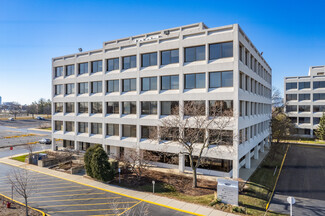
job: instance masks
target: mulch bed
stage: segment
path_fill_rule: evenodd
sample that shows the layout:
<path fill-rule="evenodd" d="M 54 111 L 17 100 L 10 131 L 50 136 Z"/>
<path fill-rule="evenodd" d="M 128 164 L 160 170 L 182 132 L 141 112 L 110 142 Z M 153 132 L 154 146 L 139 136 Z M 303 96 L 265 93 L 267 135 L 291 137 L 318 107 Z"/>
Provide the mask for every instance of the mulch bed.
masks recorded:
<path fill-rule="evenodd" d="M 23 206 L 17 203 L 13 202 L 13 204 L 11 201 L 11 207 L 9 208 L 6 207 L 7 203 L 9 200 L 5 198 L 0 195 L 0 215 L 3 216 L 21 216 L 26 214 L 25 206 Z M 29 216 L 41 216 L 43 215 L 39 212 L 32 209 L 29 209 Z"/>

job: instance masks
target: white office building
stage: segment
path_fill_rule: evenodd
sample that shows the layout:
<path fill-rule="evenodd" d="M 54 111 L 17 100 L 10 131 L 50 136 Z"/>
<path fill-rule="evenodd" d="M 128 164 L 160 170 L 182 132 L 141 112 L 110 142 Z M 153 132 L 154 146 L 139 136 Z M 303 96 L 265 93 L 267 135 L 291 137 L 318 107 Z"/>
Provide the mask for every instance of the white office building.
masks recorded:
<path fill-rule="evenodd" d="M 289 77 L 285 77 L 285 90 L 284 88 L 285 96 L 285 110 L 289 117 L 296 127 L 296 135 L 308 137 L 314 137 L 314 131 L 318 125 L 323 112 L 325 111 L 325 66 L 313 66 L 310 67 L 308 76 Z"/>
<path fill-rule="evenodd" d="M 194 101 L 206 107 L 206 115 L 217 106 L 222 106 L 222 109 L 234 111 L 231 123 L 227 128 L 233 141 L 231 146 L 218 145 L 203 155 L 207 159 L 198 172 L 204 174 L 237 178 L 241 167 L 250 168 L 251 158 L 258 159 L 260 151 L 264 151 L 264 146 L 269 144 L 271 108 L 271 69 L 260 53 L 237 24 L 213 28 L 209 28 L 203 22 L 105 42 L 100 49 L 52 58 L 52 107 L 53 149 L 55 149 L 57 139 L 62 139 L 65 147 L 83 150 L 94 144 L 102 144 L 107 153 L 114 156 L 124 154 L 130 147 L 159 154 L 164 151 L 164 156 L 154 164 L 161 167 L 174 168 L 181 171 L 190 170 L 187 155 L 180 154 L 180 149 L 177 143 L 167 145 L 163 142 L 148 139 L 151 127 L 157 127 L 162 119 L 178 113 L 172 113 L 173 107 L 181 107 L 189 101 Z M 169 161 L 168 157 L 176 155 L 177 160 Z"/>

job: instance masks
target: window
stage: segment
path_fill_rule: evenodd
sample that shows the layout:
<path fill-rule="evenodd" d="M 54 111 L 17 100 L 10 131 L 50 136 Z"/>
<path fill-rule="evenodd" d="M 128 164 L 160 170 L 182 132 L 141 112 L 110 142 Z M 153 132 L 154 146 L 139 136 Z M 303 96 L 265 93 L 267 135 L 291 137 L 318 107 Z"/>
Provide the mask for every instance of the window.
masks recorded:
<path fill-rule="evenodd" d="M 107 114 L 119 114 L 119 102 L 107 102 Z"/>
<path fill-rule="evenodd" d="M 290 105 L 286 106 L 286 112 L 297 112 L 297 106 L 295 105 Z"/>
<path fill-rule="evenodd" d="M 102 71 L 102 61 L 100 60 L 98 61 L 91 62 L 91 67 L 92 65 L 91 72 L 94 73 Z"/>
<path fill-rule="evenodd" d="M 54 103 L 54 107 L 55 113 L 63 112 L 63 103 L 61 102 L 57 102 L 59 103 Z"/>
<path fill-rule="evenodd" d="M 75 71 L 74 66 L 75 65 L 67 65 L 66 68 L 66 76 L 69 76 L 74 74 L 74 69 Z"/>
<path fill-rule="evenodd" d="M 297 94 L 286 94 L 286 101 L 298 100 L 297 99 Z"/>
<path fill-rule="evenodd" d="M 134 78 L 132 79 L 124 79 L 123 82 L 123 92 L 136 91 L 136 79 Z"/>
<path fill-rule="evenodd" d="M 67 95 L 72 94 L 76 93 L 75 92 L 75 87 L 74 83 L 69 83 L 71 84 L 66 84 L 66 93 Z"/>
<path fill-rule="evenodd" d="M 227 130 L 223 130 L 223 131 L 211 129 L 209 131 L 209 143 L 215 145 L 233 145 L 233 131 Z"/>
<path fill-rule="evenodd" d="M 290 122 L 296 124 L 297 122 L 297 117 L 289 117 L 290 120 L 292 121 Z"/>
<path fill-rule="evenodd" d="M 175 63 L 178 63 L 179 61 L 179 50 L 177 49 L 178 50 L 174 50 L 162 51 L 161 54 L 161 64 L 164 65 Z"/>
<path fill-rule="evenodd" d="M 184 128 L 184 136 L 185 142 L 193 142 L 193 141 L 197 143 L 204 143 L 205 134 L 205 130 L 204 129 L 192 128 Z"/>
<path fill-rule="evenodd" d="M 195 46 L 197 47 L 193 47 L 185 48 L 185 62 L 190 62 L 202 60 L 205 60 L 205 46 Z"/>
<path fill-rule="evenodd" d="M 161 79 L 161 90 L 178 89 L 179 89 L 179 77 L 178 75 L 175 75 L 171 76 L 162 76 Z"/>
<path fill-rule="evenodd" d="M 310 105 L 299 105 L 299 112 L 310 112 Z"/>
<path fill-rule="evenodd" d="M 102 91 L 102 81 L 94 81 L 96 82 L 91 82 L 91 93 L 101 93 Z"/>
<path fill-rule="evenodd" d="M 156 138 L 157 136 L 157 128 L 154 126 L 141 126 L 141 138 L 143 139 L 147 139 Z"/>
<path fill-rule="evenodd" d="M 299 89 L 303 89 L 310 88 L 310 82 L 299 82 Z"/>
<path fill-rule="evenodd" d="M 62 91 L 63 87 L 63 85 L 56 85 L 54 86 L 55 90 L 55 95 L 59 95 L 63 93 L 63 89 Z"/>
<path fill-rule="evenodd" d="M 239 60 L 243 62 L 243 57 L 244 49 L 243 45 L 240 44 L 239 47 Z"/>
<path fill-rule="evenodd" d="M 247 49 L 245 51 L 245 65 L 248 66 L 249 62 L 249 53 Z"/>
<path fill-rule="evenodd" d="M 107 70 L 108 71 L 118 70 L 119 68 L 119 58 L 114 58 L 112 59 L 108 59 L 107 62 L 108 67 Z"/>
<path fill-rule="evenodd" d="M 66 109 L 66 113 L 73 113 L 74 111 L 74 103 L 72 102 L 67 102 L 66 104 L 65 102 Z"/>
<path fill-rule="evenodd" d="M 185 77 L 185 89 L 203 88 L 205 88 L 205 73 L 198 73 L 196 74 L 186 74 Z"/>
<path fill-rule="evenodd" d="M 205 101 L 184 101 L 184 115 L 187 116 L 200 115 L 204 116 L 205 114 Z"/>
<path fill-rule="evenodd" d="M 233 72 L 231 71 L 226 71 L 224 72 L 210 72 L 209 75 L 209 88 L 230 87 L 234 86 L 233 85 Z"/>
<path fill-rule="evenodd" d="M 297 89 L 297 83 L 286 83 L 286 90 L 295 89 Z"/>
<path fill-rule="evenodd" d="M 122 60 L 123 69 L 135 68 L 136 66 L 136 56 L 134 55 L 135 56 L 131 56 L 123 57 Z"/>
<path fill-rule="evenodd" d="M 325 100 L 325 93 L 314 93 L 313 95 L 313 99 L 314 101 L 319 100 Z"/>
<path fill-rule="evenodd" d="M 74 122 L 70 121 L 65 122 L 66 124 L 66 131 L 69 132 L 73 132 L 74 130 Z"/>
<path fill-rule="evenodd" d="M 91 113 L 94 114 L 102 113 L 102 102 L 91 102 Z"/>
<path fill-rule="evenodd" d="M 153 115 L 157 114 L 157 102 L 155 101 L 144 101 L 146 102 L 141 102 L 141 114 L 144 115 Z"/>
<path fill-rule="evenodd" d="M 100 123 L 91 123 L 91 134 L 102 134 L 102 124 Z"/>
<path fill-rule="evenodd" d="M 122 136 L 125 137 L 136 137 L 136 125 L 122 125 Z"/>
<path fill-rule="evenodd" d="M 88 102 L 79 102 L 78 105 L 78 113 L 88 113 Z"/>
<path fill-rule="evenodd" d="M 88 93 L 88 83 L 86 82 L 82 82 L 84 83 L 78 83 L 78 93 L 81 94 Z"/>
<path fill-rule="evenodd" d="M 299 124 L 306 123 L 310 123 L 310 117 L 299 117 Z"/>
<path fill-rule="evenodd" d="M 310 100 L 310 94 L 299 94 L 299 101 L 308 100 Z"/>
<path fill-rule="evenodd" d="M 107 130 L 106 134 L 109 136 L 119 136 L 119 125 L 117 124 L 107 124 Z"/>
<path fill-rule="evenodd" d="M 240 89 L 244 89 L 244 79 L 245 75 L 241 72 L 240 71 L 239 82 L 239 87 Z M 210 77 L 210 81 L 211 83 L 211 79 Z"/>
<path fill-rule="evenodd" d="M 324 112 L 325 110 L 325 105 L 313 105 L 313 112 Z"/>
<path fill-rule="evenodd" d="M 59 77 L 63 75 L 63 67 L 61 66 L 59 67 L 55 67 L 55 77 Z"/>
<path fill-rule="evenodd" d="M 179 102 L 177 101 L 162 101 L 161 104 L 161 115 L 178 115 L 179 113 Z"/>
<path fill-rule="evenodd" d="M 79 69 L 78 74 L 83 74 L 88 73 L 88 63 L 80 63 L 79 65 Z"/>
<path fill-rule="evenodd" d="M 155 51 L 154 53 L 142 54 L 141 57 L 141 66 L 144 67 L 152 66 L 157 65 L 157 54 Z"/>
<path fill-rule="evenodd" d="M 314 81 L 313 83 L 313 87 L 314 89 L 319 88 L 325 88 L 325 81 Z"/>
<path fill-rule="evenodd" d="M 313 120 L 313 124 L 316 125 L 320 123 L 320 118 L 318 117 L 314 117 Z"/>
<path fill-rule="evenodd" d="M 134 101 L 130 101 L 132 102 L 122 102 L 122 114 L 136 114 L 136 102 Z"/>
<path fill-rule="evenodd" d="M 63 129 L 63 121 L 55 121 L 55 131 L 62 131 Z"/>
<path fill-rule="evenodd" d="M 78 122 L 78 132 L 81 133 L 88 133 L 88 122 Z"/>
<path fill-rule="evenodd" d="M 209 47 L 209 58 L 210 60 L 215 59 L 230 57 L 233 57 L 233 42 L 227 42 L 225 43 L 210 44 Z"/>
<path fill-rule="evenodd" d="M 213 101 L 209 101 L 209 112 L 210 116 L 220 116 L 225 115 L 232 116 L 233 114 L 233 101 L 231 100 L 211 100 Z"/>
<path fill-rule="evenodd" d="M 147 77 L 145 78 L 141 78 L 142 87 L 142 91 L 158 90 L 157 89 L 157 77 Z"/>
<path fill-rule="evenodd" d="M 119 92 L 119 80 L 110 80 L 108 81 L 107 82 L 107 92 L 110 93 L 115 92 Z"/>

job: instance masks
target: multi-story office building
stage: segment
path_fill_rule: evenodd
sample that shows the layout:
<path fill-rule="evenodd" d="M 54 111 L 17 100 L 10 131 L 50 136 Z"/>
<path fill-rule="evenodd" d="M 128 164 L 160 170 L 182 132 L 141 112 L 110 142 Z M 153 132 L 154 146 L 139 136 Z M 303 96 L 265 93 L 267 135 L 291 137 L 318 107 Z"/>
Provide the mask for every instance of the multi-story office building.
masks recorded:
<path fill-rule="evenodd" d="M 204 23 L 198 23 L 106 42 L 101 49 L 53 58 L 53 82 L 53 104 L 52 108 L 53 148 L 55 148 L 55 139 L 63 139 L 63 146 L 83 150 L 93 144 L 102 144 L 109 155 L 121 155 L 131 147 L 154 153 L 164 152 L 166 157 L 162 157 L 155 164 L 162 167 L 177 168 L 181 171 L 188 170 L 188 156 L 180 154 L 178 144 L 166 144 L 148 139 L 151 127 L 157 127 L 162 119 L 177 114 L 172 112 L 173 107 L 181 107 L 189 101 L 197 101 L 205 106 L 206 114 L 218 104 L 223 104 L 223 109 L 233 110 L 232 123 L 226 128 L 233 139 L 231 146 L 218 145 L 204 155 L 207 160 L 198 172 L 218 176 L 238 177 L 240 166 L 250 167 L 251 157 L 259 158 L 259 151 L 264 151 L 264 145 L 268 145 L 271 108 L 271 68 L 237 24 L 209 29 Z M 173 154 L 178 159 L 171 162 L 166 160 Z"/>
<path fill-rule="evenodd" d="M 284 88 L 285 96 L 285 110 L 291 120 L 296 126 L 296 135 L 303 136 L 314 137 L 314 131 L 318 125 L 323 112 L 325 111 L 325 66 L 313 66 L 310 67 L 308 76 L 289 77 L 285 77 L 285 90 Z"/>

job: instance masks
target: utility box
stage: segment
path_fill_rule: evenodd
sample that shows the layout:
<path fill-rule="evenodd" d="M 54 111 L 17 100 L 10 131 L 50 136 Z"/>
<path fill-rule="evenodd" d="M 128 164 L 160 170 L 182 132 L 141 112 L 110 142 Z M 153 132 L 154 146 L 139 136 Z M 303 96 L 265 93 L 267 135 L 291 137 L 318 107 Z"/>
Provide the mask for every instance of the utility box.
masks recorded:
<path fill-rule="evenodd" d="M 224 178 L 218 178 L 217 193 L 217 198 L 221 200 L 222 203 L 238 206 L 238 181 L 233 180 Z"/>

